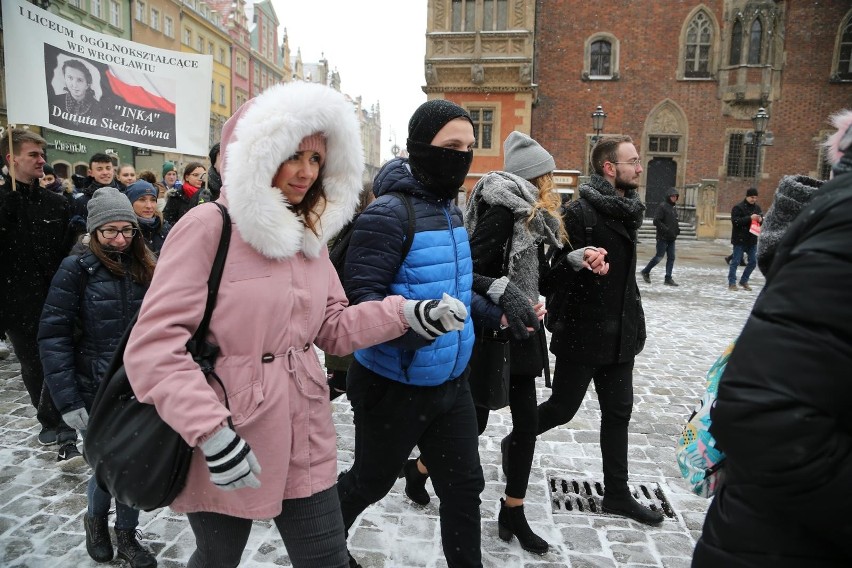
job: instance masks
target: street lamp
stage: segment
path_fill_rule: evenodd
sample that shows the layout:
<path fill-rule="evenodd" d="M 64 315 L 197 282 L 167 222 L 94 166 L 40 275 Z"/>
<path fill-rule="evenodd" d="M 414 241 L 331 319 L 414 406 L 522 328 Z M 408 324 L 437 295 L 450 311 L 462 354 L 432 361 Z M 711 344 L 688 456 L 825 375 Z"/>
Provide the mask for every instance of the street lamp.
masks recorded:
<path fill-rule="evenodd" d="M 592 145 L 594 145 L 600 137 L 600 133 L 602 132 L 607 114 L 603 110 L 602 105 L 598 105 L 595 110 L 591 115 L 593 126 L 593 130 L 595 131 L 595 135 L 592 139 Z"/>
<path fill-rule="evenodd" d="M 764 108 L 760 107 L 757 112 L 752 118 L 753 126 L 753 137 L 752 142 L 755 147 L 755 180 L 758 184 L 760 173 L 760 155 L 762 146 L 771 144 L 771 140 L 764 141 L 764 137 L 767 133 L 767 127 L 770 117 Z"/>

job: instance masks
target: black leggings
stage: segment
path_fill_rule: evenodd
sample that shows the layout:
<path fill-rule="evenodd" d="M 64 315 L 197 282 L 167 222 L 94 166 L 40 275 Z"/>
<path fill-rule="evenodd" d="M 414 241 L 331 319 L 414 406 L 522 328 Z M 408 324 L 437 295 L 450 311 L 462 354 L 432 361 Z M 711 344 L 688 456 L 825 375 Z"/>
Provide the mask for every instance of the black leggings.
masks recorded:
<path fill-rule="evenodd" d="M 506 496 L 524 500 L 528 485 L 534 453 L 538 424 L 538 411 L 536 393 L 536 376 L 511 374 L 509 397 L 513 426 L 510 438 L 508 453 Z M 477 407 L 477 419 L 480 436 L 486 428 L 489 414 L 488 408 Z"/>
<path fill-rule="evenodd" d="M 284 500 L 282 506 L 282 512 L 273 520 L 282 538 L 292 566 L 296 568 L 348 568 L 348 556 L 343 523 L 336 486 L 305 498 Z M 254 521 L 217 513 L 197 512 L 186 514 L 196 539 L 196 549 L 189 559 L 188 568 L 233 568 L 238 566 Z"/>

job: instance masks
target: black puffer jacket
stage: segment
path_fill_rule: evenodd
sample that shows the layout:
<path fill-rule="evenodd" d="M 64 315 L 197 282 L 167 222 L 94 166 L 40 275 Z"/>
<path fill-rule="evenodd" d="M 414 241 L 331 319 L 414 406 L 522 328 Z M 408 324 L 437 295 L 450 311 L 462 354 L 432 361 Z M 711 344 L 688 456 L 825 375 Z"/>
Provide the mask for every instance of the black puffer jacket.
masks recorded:
<path fill-rule="evenodd" d="M 43 310 L 38 335 L 39 349 L 44 371 L 44 377 L 55 405 L 62 414 L 83 407 L 90 408 L 101 379 L 124 332 L 140 305 L 147 288 L 133 281 L 129 276 L 117 277 L 107 270 L 90 250 L 79 256 L 69 256 L 62 263 L 55 276 Z"/>
<path fill-rule="evenodd" d="M 599 276 L 584 268 L 573 275 L 573 282 L 568 285 L 560 305 L 548 307 L 548 311 L 556 310 L 557 328 L 553 328 L 550 351 L 558 356 L 595 365 L 605 365 L 630 361 L 643 349 L 646 336 L 645 320 L 635 276 L 636 268 L 636 253 L 635 232 L 627 229 L 623 222 L 595 209 L 595 220 L 586 219 L 586 223 L 594 223 L 590 241 L 586 240 L 583 210 L 579 200 L 569 203 L 563 217 L 572 247 L 591 246 L 602 247 L 607 251 L 610 268 L 607 275 Z"/>
<path fill-rule="evenodd" d="M 152 220 L 153 224 L 151 225 L 144 223 L 142 219 L 139 220 L 140 233 L 144 239 L 148 247 L 155 255 L 159 255 L 165 240 L 168 234 L 171 229 L 171 225 L 166 221 L 154 216 Z"/>
<path fill-rule="evenodd" d="M 169 190 L 166 204 L 163 209 L 163 216 L 166 222 L 173 226 L 182 218 L 184 214 L 192 208 L 202 203 L 215 200 L 211 191 L 205 187 L 195 192 L 191 198 L 184 193 L 183 187 L 179 187 L 181 188 Z"/>
<path fill-rule="evenodd" d="M 852 376 L 852 247 L 852 172 L 823 185 L 799 214 L 779 243 L 767 281 L 740 336 L 720 383 L 717 402 L 711 413 L 713 434 L 726 455 L 726 483 L 710 505 L 692 567 L 852 567 Z"/>
<path fill-rule="evenodd" d="M 677 215 L 676 206 L 671 200 L 671 196 L 679 194 L 675 188 L 671 188 L 667 191 L 665 200 L 661 202 L 654 215 L 653 222 L 656 229 L 656 237 L 658 240 L 675 241 L 680 232 L 680 229 Z"/>

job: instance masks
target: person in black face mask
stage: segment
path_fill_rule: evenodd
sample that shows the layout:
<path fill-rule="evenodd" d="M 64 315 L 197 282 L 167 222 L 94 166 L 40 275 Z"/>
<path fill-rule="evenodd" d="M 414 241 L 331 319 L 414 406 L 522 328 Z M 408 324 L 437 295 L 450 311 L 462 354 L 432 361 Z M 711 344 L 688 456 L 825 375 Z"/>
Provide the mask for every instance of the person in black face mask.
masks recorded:
<path fill-rule="evenodd" d="M 347 375 L 347 395 L 353 407 L 356 443 L 353 466 L 338 479 L 338 491 L 347 532 L 367 506 L 385 497 L 402 470 L 415 476 L 416 462 L 408 457 L 418 445 L 441 503 L 440 514 L 443 550 L 449 567 L 481 567 L 479 496 L 485 485 L 479 459 L 476 412 L 465 373 L 475 338 L 470 313 L 498 328 L 503 310 L 472 291 L 472 268 L 470 248 L 460 209 L 453 202 L 471 166 L 474 131 L 470 116 L 462 107 L 445 100 L 429 100 L 418 108 L 410 120 L 407 147 L 410 157 L 391 160 L 382 168 L 374 181 L 375 199 L 355 221 L 344 269 L 343 284 L 350 302 L 355 304 L 400 293 L 411 299 L 437 298 L 446 293 L 465 304 L 464 329 L 431 336 L 410 330 L 403 337 L 356 352 Z M 414 237 L 405 244 L 411 213 L 414 217 Z"/>

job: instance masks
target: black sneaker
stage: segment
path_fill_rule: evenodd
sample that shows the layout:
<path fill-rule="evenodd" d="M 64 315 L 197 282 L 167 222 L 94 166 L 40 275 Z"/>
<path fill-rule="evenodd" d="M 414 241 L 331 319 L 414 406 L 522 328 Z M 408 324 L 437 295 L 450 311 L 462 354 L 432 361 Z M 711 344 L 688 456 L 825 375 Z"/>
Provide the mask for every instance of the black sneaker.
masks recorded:
<path fill-rule="evenodd" d="M 38 435 L 37 439 L 39 443 L 44 446 L 47 446 L 56 444 L 58 440 L 57 433 L 56 429 L 44 427 Z"/>
<path fill-rule="evenodd" d="M 76 472 L 86 465 L 84 458 L 77 448 L 76 444 L 72 443 L 68 443 L 60 446 L 57 458 L 60 469 L 67 472 Z"/>
<path fill-rule="evenodd" d="M 643 271 L 641 273 L 642 279 L 643 277 L 644 282 L 649 284 L 651 283 L 650 274 Z"/>
<path fill-rule="evenodd" d="M 664 282 L 665 285 L 672 286 L 676 287 L 679 286 L 672 278 L 666 278 Z"/>

